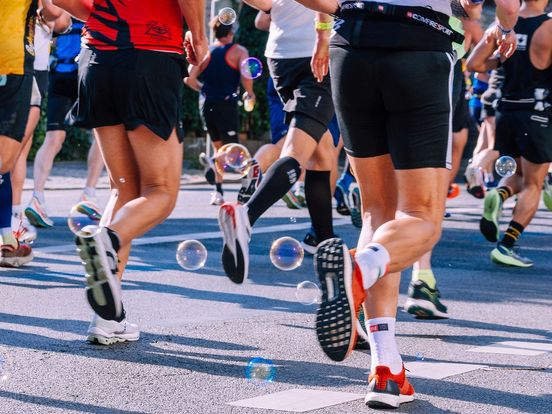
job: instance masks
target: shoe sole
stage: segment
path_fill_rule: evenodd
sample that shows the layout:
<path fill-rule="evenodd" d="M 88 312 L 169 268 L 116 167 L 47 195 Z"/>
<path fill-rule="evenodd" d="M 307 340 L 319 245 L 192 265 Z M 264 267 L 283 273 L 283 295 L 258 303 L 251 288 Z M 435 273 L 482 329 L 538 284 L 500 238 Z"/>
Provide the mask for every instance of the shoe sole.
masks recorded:
<path fill-rule="evenodd" d="M 500 202 L 500 195 L 497 193 L 489 193 L 485 199 L 484 206 L 484 211 L 483 216 L 480 220 L 480 231 L 485 238 L 487 240 L 491 242 L 497 242 L 499 237 L 499 229 L 498 225 L 499 215 L 499 211 L 500 207 L 495 204 Z"/>
<path fill-rule="evenodd" d="M 323 350 L 329 358 L 335 361 L 342 361 L 353 351 L 356 325 L 353 321 L 353 315 L 355 315 L 352 288 L 352 262 L 347 248 L 341 240 L 336 238 L 326 240 L 319 245 L 314 258 L 315 270 L 319 278 L 322 294 L 322 302 L 317 312 L 316 323 L 316 330 L 319 342 Z"/>
<path fill-rule="evenodd" d="M 86 272 L 86 294 L 88 302 L 96 314 L 104 319 L 111 320 L 118 318 L 121 314 L 122 310 L 121 294 L 118 280 L 112 274 L 106 259 L 98 251 L 99 244 L 94 237 L 90 238 L 77 237 L 76 241 L 78 254 L 83 262 Z"/>
<path fill-rule="evenodd" d="M 533 263 L 525 264 L 501 253 L 495 248 L 491 253 L 491 261 L 495 263 L 500 265 L 516 267 L 523 268 L 528 268 L 533 266 Z"/>
<path fill-rule="evenodd" d="M 368 407 L 373 408 L 398 408 L 401 404 L 410 402 L 414 401 L 414 395 L 404 395 L 402 394 L 398 396 L 392 394 L 373 392 L 371 392 L 366 395 L 365 402 Z"/>
<path fill-rule="evenodd" d="M 307 253 L 311 255 L 313 255 L 315 254 L 317 250 L 317 246 L 313 246 L 305 243 L 306 242 L 301 242 L 301 245 L 305 253 Z"/>
<path fill-rule="evenodd" d="M 237 284 L 243 284 L 247 277 L 247 269 L 245 269 L 245 264 L 243 250 L 235 233 L 235 223 L 236 219 L 235 214 L 235 209 L 229 205 L 223 205 L 220 210 L 218 219 L 220 228 L 223 235 L 223 249 L 221 259 L 225 273 L 231 281 Z M 232 252 L 227 242 L 229 240 L 236 240 L 236 252 Z"/>
<path fill-rule="evenodd" d="M 449 318 L 448 314 L 440 311 L 437 308 L 431 301 L 409 298 L 405 304 L 404 309 L 409 313 L 413 315 L 419 319 L 447 319 Z"/>
<path fill-rule="evenodd" d="M 118 343 L 129 342 L 133 342 L 138 341 L 140 336 L 139 334 L 125 337 L 121 336 L 107 336 L 103 334 L 97 333 L 90 333 L 87 337 L 88 342 L 107 346 L 112 345 Z"/>
<path fill-rule="evenodd" d="M 82 203 L 79 207 L 83 209 L 83 213 L 87 215 L 89 219 L 95 221 L 99 223 L 100 222 L 102 217 L 102 213 L 98 210 L 96 210 L 87 206 L 83 204 Z"/>
<path fill-rule="evenodd" d="M 27 208 L 24 212 L 31 225 L 41 228 L 48 228 L 53 227 L 53 224 L 47 223 L 35 210 Z"/>
<path fill-rule="evenodd" d="M 0 267 L 14 268 L 18 268 L 27 264 L 33 260 L 34 259 L 34 255 L 31 251 L 31 254 L 27 256 L 23 257 L 14 257 L 6 258 L 4 257 L 0 258 Z"/>

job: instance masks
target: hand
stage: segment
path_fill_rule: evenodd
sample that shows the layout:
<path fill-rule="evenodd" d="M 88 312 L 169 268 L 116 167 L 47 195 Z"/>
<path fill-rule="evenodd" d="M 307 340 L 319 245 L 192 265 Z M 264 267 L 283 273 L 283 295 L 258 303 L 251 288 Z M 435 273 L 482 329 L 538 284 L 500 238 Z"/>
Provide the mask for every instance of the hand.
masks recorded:
<path fill-rule="evenodd" d="M 466 13 L 469 17 L 471 19 L 475 20 L 479 20 L 481 17 L 483 6 L 483 2 L 482 0 L 478 1 L 468 0 L 460 0 L 460 3 Z"/>
<path fill-rule="evenodd" d="M 249 100 L 253 102 L 254 104 L 256 101 L 256 95 L 252 92 L 250 93 L 246 91 L 242 96 L 242 98 L 245 102 L 245 100 Z"/>
<path fill-rule="evenodd" d="M 311 69 L 314 76 L 320 84 L 329 71 L 329 38 L 325 36 L 318 35 L 311 60 Z"/>
<path fill-rule="evenodd" d="M 509 33 L 505 34 L 498 28 L 498 25 L 494 25 L 489 31 L 489 33 L 486 37 L 486 41 L 489 41 L 489 35 L 493 37 L 498 47 L 498 51 L 503 58 L 507 58 L 511 57 L 516 50 L 517 44 L 517 38 L 516 34 L 512 29 Z"/>
<path fill-rule="evenodd" d="M 208 51 L 208 45 L 206 37 L 198 40 L 193 36 L 192 32 L 187 31 L 185 35 L 184 44 L 184 48 L 186 55 L 187 61 L 191 64 L 195 66 L 199 66 L 207 59 Z"/>

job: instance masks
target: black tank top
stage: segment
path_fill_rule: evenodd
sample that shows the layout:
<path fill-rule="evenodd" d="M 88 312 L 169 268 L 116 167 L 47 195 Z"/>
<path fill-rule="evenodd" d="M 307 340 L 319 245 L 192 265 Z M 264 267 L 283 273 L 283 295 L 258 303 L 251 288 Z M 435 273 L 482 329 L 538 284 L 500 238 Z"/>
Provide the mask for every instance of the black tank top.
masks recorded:
<path fill-rule="evenodd" d="M 531 106 L 535 101 L 535 89 L 540 88 L 549 88 L 551 84 L 552 74 L 552 69 L 542 70 L 538 70 L 531 64 L 529 52 L 532 38 L 536 30 L 540 27 L 543 22 L 551 18 L 545 14 L 539 16 L 524 18 L 520 17 L 514 28 L 518 39 L 518 45 L 514 54 L 503 63 L 505 77 L 502 87 L 502 103 L 525 104 Z"/>
<path fill-rule="evenodd" d="M 202 93 L 207 101 L 238 101 L 238 96 L 237 94 L 241 77 L 239 68 L 231 66 L 226 57 L 228 53 L 235 46 L 234 42 L 230 44 L 210 47 L 210 60 L 207 67 L 201 74 L 201 79 L 204 83 L 202 89 Z"/>

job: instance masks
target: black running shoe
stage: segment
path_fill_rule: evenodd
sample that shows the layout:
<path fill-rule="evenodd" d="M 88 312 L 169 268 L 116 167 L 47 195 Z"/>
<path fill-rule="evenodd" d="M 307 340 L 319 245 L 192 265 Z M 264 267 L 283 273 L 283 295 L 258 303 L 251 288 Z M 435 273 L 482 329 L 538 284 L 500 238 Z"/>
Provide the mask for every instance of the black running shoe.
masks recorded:
<path fill-rule="evenodd" d="M 408 298 L 405 304 L 404 309 L 409 313 L 414 315 L 419 319 L 447 319 L 449 316 L 447 312 L 447 307 L 441 303 L 440 298 L 441 296 L 438 288 L 432 289 L 424 282 L 418 279 L 417 281 L 411 282 L 408 291 Z"/>
<path fill-rule="evenodd" d="M 301 245 L 303 248 L 304 252 L 305 252 L 311 255 L 314 255 L 316 251 L 318 245 L 318 241 L 317 238 L 312 229 L 305 235 L 305 236 L 302 242 L 301 241 Z"/>

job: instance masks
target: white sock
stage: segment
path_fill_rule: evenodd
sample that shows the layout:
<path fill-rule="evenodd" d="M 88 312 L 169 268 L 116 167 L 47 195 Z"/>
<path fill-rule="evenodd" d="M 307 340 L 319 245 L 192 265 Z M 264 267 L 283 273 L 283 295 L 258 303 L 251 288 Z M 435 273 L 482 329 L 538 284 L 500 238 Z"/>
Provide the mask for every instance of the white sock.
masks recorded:
<path fill-rule="evenodd" d="M 18 246 L 18 243 L 16 239 L 13 234 L 12 228 L 10 227 L 6 227 L 8 228 L 1 228 L 0 231 L 1 235 L 2 233 L 3 244 L 8 245 L 8 244 L 13 246 L 16 247 Z"/>
<path fill-rule="evenodd" d="M 22 205 L 20 204 L 16 205 L 12 205 L 12 215 L 17 218 L 19 219 L 22 217 L 23 209 Z"/>
<path fill-rule="evenodd" d="M 369 338 L 371 358 L 371 371 L 375 370 L 376 367 L 381 365 L 389 367 L 392 374 L 400 374 L 402 370 L 402 359 L 398 350 L 395 337 L 395 318 L 387 317 L 368 319 L 366 323 Z"/>
<path fill-rule="evenodd" d="M 381 277 L 386 274 L 390 261 L 390 257 L 388 252 L 383 245 L 376 243 L 369 243 L 364 250 L 356 251 L 355 260 L 359 267 L 363 278 L 363 285 L 365 289 L 369 289 Z"/>
<path fill-rule="evenodd" d="M 45 202 L 44 192 L 42 191 L 34 191 L 33 193 L 33 197 L 37 199 L 40 203 L 40 204 L 44 204 Z"/>
<path fill-rule="evenodd" d="M 93 187 L 85 187 L 83 191 L 85 195 L 91 198 L 95 198 L 96 196 L 96 189 Z"/>

